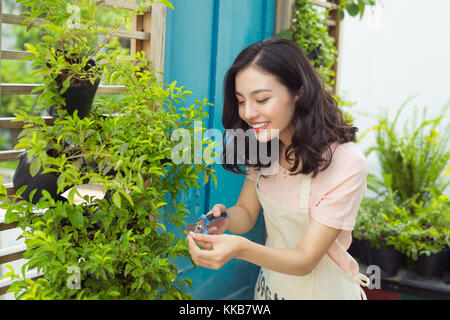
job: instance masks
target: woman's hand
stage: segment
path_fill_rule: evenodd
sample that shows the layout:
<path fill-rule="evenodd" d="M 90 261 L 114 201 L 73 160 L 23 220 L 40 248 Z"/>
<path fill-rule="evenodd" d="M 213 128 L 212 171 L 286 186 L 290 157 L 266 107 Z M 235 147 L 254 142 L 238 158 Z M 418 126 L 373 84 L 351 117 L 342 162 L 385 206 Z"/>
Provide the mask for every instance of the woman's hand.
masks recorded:
<path fill-rule="evenodd" d="M 229 222 L 229 218 L 223 218 L 210 223 L 210 225 L 207 229 L 210 234 L 215 235 L 223 234 L 226 230 L 228 226 Z M 219 217 L 222 213 L 226 212 L 227 208 L 222 204 L 215 204 L 211 210 L 207 213 L 207 215 L 211 213 L 211 211 L 214 216 L 215 217 Z"/>
<path fill-rule="evenodd" d="M 229 217 L 227 218 L 222 218 L 210 223 L 210 224 L 207 228 L 208 232 L 212 235 L 218 235 L 223 234 L 226 230 L 229 224 Z M 205 215 L 208 215 L 212 213 L 214 217 L 218 217 L 224 212 L 226 212 L 227 208 L 222 204 L 217 204 Z M 211 249 L 211 244 L 209 243 L 205 243 L 201 241 L 197 241 L 198 246 L 205 249 Z"/>
<path fill-rule="evenodd" d="M 208 235 L 190 232 L 188 236 L 188 239 L 191 257 L 197 266 L 205 267 L 216 270 L 222 267 L 225 263 L 234 258 L 238 257 L 240 252 L 245 244 L 246 239 L 242 237 L 228 234 L 216 235 Z M 198 241 L 207 244 L 210 249 L 208 250 L 201 250 L 197 245 L 195 241 Z"/>

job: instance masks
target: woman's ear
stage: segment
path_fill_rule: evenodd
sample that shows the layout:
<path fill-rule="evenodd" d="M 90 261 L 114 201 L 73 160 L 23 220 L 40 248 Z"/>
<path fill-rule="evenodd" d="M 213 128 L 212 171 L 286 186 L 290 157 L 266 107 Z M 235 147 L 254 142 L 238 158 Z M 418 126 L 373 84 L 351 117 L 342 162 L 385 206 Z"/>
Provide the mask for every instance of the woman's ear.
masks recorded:
<path fill-rule="evenodd" d="M 294 103 L 295 104 L 301 96 L 303 91 L 303 85 L 300 89 L 299 93 L 297 94 L 299 95 L 296 95 Z"/>

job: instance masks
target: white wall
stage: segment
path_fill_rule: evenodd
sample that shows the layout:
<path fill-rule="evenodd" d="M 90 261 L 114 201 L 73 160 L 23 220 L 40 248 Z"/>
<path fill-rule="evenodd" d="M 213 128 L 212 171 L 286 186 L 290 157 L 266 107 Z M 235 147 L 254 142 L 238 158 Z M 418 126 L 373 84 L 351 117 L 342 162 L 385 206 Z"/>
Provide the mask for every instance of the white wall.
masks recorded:
<path fill-rule="evenodd" d="M 346 16 L 342 22 L 338 82 L 338 92 L 357 104 L 349 111 L 354 117 L 360 134 L 377 122 L 367 115 L 377 116 L 379 107 L 390 110 L 391 120 L 399 107 L 409 96 L 420 94 L 409 103 L 402 114 L 406 116 L 411 115 L 415 104 L 421 109 L 428 106 L 428 117 L 439 115 L 441 108 L 450 100 L 450 0 L 377 0 L 377 6 L 366 11 L 363 18 Z M 369 157 L 369 172 L 377 173 L 379 169 L 375 154 Z M 373 142 L 375 137 L 371 134 L 361 141 L 360 147 L 364 152 Z"/>

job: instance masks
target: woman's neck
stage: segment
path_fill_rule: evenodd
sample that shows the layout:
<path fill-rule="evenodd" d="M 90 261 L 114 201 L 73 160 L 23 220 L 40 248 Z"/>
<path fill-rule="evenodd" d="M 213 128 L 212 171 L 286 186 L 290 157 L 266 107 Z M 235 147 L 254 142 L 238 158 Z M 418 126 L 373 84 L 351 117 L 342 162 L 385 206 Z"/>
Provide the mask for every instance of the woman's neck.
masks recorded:
<path fill-rule="evenodd" d="M 288 156 L 293 160 L 288 161 L 288 160 L 285 156 L 285 152 L 288 146 L 292 145 L 292 140 L 295 130 L 293 127 L 289 127 L 289 130 L 284 131 L 279 137 L 280 149 L 279 147 L 280 151 L 279 162 L 282 167 L 289 170 L 293 168 L 295 163 L 295 156 L 293 150 L 292 148 Z M 299 172 L 302 168 L 302 162 L 300 158 L 299 161 L 299 166 L 298 166 L 296 171 L 294 172 Z"/>
<path fill-rule="evenodd" d="M 292 148 L 288 156 L 289 156 L 291 160 L 288 160 L 285 156 L 285 151 L 287 147 L 287 146 L 282 145 L 280 149 L 279 163 L 282 168 L 289 170 L 293 168 L 295 163 L 295 158 Z M 302 162 L 300 158 L 299 160 L 299 164 L 296 171 L 294 172 L 299 172 L 302 168 Z"/>

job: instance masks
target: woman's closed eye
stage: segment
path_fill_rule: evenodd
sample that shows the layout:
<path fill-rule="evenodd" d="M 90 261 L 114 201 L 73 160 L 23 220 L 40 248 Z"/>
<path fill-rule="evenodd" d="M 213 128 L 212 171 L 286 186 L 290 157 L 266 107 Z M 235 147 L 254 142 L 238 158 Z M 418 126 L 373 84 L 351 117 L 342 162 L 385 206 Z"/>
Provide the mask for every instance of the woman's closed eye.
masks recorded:
<path fill-rule="evenodd" d="M 262 104 L 268 101 L 270 98 L 265 98 L 267 99 L 260 100 L 256 100 L 257 103 Z M 246 102 L 242 101 L 238 101 L 237 104 L 240 105 L 244 104 Z"/>
<path fill-rule="evenodd" d="M 267 98 L 262 100 L 257 100 L 257 104 L 258 103 L 262 104 L 266 102 L 271 98 Z"/>

